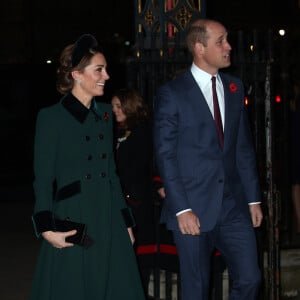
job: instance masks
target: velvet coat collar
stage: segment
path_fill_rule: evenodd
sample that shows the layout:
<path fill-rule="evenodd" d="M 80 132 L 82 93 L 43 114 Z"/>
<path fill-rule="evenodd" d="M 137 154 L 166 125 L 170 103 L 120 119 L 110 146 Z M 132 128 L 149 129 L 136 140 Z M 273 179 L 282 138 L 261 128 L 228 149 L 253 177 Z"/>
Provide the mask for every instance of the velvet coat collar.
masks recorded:
<path fill-rule="evenodd" d="M 97 104 L 95 98 L 92 99 L 91 106 L 89 109 L 82 104 L 72 93 L 68 93 L 62 98 L 61 103 L 66 110 L 73 115 L 73 116 L 78 122 L 82 123 L 86 120 L 87 116 L 91 110 L 99 119 L 101 119 L 99 106 Z"/>

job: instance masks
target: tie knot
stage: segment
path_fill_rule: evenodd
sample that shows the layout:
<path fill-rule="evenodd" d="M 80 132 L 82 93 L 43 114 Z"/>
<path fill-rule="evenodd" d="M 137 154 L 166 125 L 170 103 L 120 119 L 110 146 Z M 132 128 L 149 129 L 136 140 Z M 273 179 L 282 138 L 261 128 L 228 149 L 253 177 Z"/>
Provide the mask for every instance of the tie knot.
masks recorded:
<path fill-rule="evenodd" d="M 216 82 L 216 77 L 214 76 L 213 75 L 211 79 L 213 84 L 217 83 Z"/>

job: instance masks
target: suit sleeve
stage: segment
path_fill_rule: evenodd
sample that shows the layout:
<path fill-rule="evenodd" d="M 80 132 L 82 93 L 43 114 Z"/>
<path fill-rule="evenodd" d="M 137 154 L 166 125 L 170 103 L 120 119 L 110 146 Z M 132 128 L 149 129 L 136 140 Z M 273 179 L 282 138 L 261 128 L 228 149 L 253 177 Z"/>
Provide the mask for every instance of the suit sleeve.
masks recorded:
<path fill-rule="evenodd" d="M 261 202 L 261 197 L 259 185 L 259 179 L 257 171 L 256 155 L 253 143 L 253 137 L 252 135 L 249 121 L 247 108 L 243 100 L 241 106 L 241 114 L 239 128 L 237 143 L 236 148 L 237 146 L 236 154 L 237 152 L 237 166 L 239 174 L 248 204 L 252 202 Z"/>
<path fill-rule="evenodd" d="M 187 198 L 179 168 L 177 154 L 178 138 L 180 129 L 179 126 L 179 110 L 176 101 L 176 97 L 172 91 L 167 85 L 158 90 L 156 102 L 154 108 L 154 128 L 153 132 L 154 146 L 157 165 L 158 170 L 163 182 L 166 192 L 167 198 L 165 203 L 170 211 L 175 216 L 177 212 L 190 208 Z"/>

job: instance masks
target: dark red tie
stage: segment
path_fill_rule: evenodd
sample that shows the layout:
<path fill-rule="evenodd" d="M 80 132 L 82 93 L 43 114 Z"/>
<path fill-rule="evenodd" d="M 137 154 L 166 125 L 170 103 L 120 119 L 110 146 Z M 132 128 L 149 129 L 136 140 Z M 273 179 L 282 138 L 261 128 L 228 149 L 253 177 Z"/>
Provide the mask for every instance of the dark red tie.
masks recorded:
<path fill-rule="evenodd" d="M 223 149 L 224 139 L 223 128 L 222 123 L 219 105 L 216 89 L 216 77 L 214 76 L 211 78 L 212 82 L 212 89 L 213 97 L 214 115 L 214 120 L 217 128 L 219 139 L 220 144 Z"/>

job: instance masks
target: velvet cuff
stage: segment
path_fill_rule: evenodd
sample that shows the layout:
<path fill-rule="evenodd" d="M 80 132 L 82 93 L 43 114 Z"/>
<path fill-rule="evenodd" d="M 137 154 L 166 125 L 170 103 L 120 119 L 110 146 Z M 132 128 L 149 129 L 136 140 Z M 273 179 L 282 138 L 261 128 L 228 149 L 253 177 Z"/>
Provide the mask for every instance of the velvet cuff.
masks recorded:
<path fill-rule="evenodd" d="M 42 233 L 49 230 L 53 231 L 55 230 L 54 217 L 52 212 L 50 211 L 40 211 L 32 216 L 33 225 L 34 227 L 35 233 L 37 237 L 40 237 L 41 233 Z"/>
<path fill-rule="evenodd" d="M 136 226 L 135 221 L 130 208 L 126 207 L 128 208 L 124 208 L 121 210 L 123 217 L 125 223 L 127 228 Z"/>

